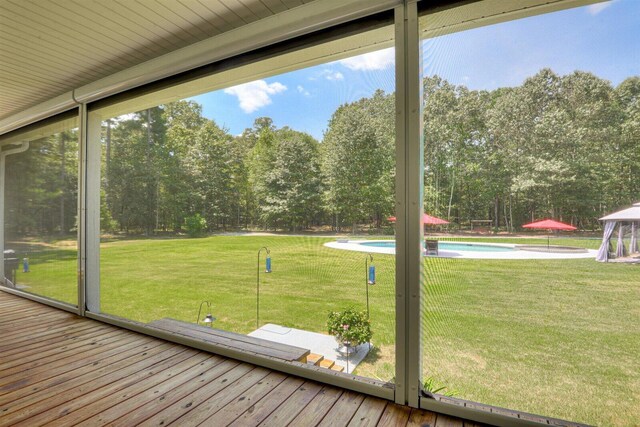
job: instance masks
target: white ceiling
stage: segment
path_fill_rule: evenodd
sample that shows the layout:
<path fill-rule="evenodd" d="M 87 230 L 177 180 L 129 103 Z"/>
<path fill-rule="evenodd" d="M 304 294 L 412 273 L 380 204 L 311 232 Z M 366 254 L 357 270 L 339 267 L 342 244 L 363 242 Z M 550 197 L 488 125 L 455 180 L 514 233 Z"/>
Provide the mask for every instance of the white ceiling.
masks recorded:
<path fill-rule="evenodd" d="M 244 25 L 313 1 L 309 0 L 0 0 L 0 119 L 8 116 L 81 86 L 164 54 Z"/>
<path fill-rule="evenodd" d="M 234 43 L 245 35 L 244 31 L 234 32 L 230 31 L 306 4 L 313 3 L 293 12 L 302 22 L 292 26 L 309 26 L 314 17 L 308 15 L 317 4 L 318 22 L 333 19 L 335 15 L 347 19 L 350 13 L 386 4 L 395 4 L 396 0 L 303 0 L 0 0 L 0 122 L 5 118 L 99 80 L 166 54 L 207 39 L 215 46 L 222 42 L 213 37 L 225 33 L 226 43 Z M 424 38 L 525 16 L 597 2 L 603 0 L 437 0 L 437 5 L 423 24 Z M 254 29 L 276 25 L 284 31 L 291 22 L 281 18 L 288 13 L 284 13 L 269 24 L 254 24 Z M 444 5 L 458 2 L 459 7 L 452 9 Z"/>

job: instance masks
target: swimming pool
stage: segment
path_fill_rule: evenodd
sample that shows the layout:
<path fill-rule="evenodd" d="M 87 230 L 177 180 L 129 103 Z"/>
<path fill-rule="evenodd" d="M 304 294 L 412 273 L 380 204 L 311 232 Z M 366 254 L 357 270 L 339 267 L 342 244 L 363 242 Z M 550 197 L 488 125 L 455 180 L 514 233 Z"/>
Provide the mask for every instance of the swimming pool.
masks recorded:
<path fill-rule="evenodd" d="M 439 241 L 438 246 L 439 250 L 482 252 L 511 252 L 517 250 L 514 246 L 501 246 L 488 244 L 456 242 L 451 242 Z M 395 241 L 365 241 L 358 243 L 363 246 L 389 248 L 395 248 Z"/>
<path fill-rule="evenodd" d="M 424 253 L 424 257 L 435 258 L 481 259 L 501 259 L 505 260 L 530 259 L 566 259 L 595 258 L 597 251 L 584 249 L 577 251 L 557 251 L 562 248 L 551 246 L 551 252 L 542 247 L 531 247 L 527 245 L 518 245 L 510 243 L 501 243 L 499 238 L 495 238 L 496 243 L 457 241 L 438 241 L 438 255 Z M 358 240 L 340 239 L 338 240 L 324 243 L 324 246 L 335 249 L 376 254 L 396 255 L 395 240 Z"/>

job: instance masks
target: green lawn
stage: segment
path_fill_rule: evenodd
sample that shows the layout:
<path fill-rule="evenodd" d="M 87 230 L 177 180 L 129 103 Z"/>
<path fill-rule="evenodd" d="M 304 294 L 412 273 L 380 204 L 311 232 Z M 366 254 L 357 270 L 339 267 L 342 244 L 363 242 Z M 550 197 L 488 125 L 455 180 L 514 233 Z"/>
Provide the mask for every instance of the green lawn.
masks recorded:
<path fill-rule="evenodd" d="M 471 260 L 427 258 L 425 264 L 423 335 L 423 372 L 466 399 L 598 425 L 633 425 L 640 417 L 640 279 L 640 265 L 600 264 L 592 260 Z M 256 327 L 256 265 L 258 248 L 268 245 L 273 261 L 273 274 L 261 274 L 260 324 L 269 322 L 324 333 L 328 310 L 341 310 L 351 305 L 365 309 L 365 254 L 326 248 L 321 244 L 334 238 L 275 236 L 217 236 L 199 239 L 133 240 L 108 242 L 102 245 L 102 312 L 145 322 L 168 316 L 194 322 L 200 301 L 211 300 L 217 327 L 247 334 Z M 378 283 L 369 288 L 374 351 L 355 373 L 391 381 L 394 373 L 394 256 L 374 254 Z M 30 291 L 71 302 L 75 300 L 75 251 L 51 248 L 43 252 L 30 254 L 32 273 L 19 275 L 19 282 L 31 285 Z M 558 238 L 552 244 L 597 248 L 599 240 Z M 500 239 L 500 242 L 546 244 L 546 238 L 534 239 Z"/>
<path fill-rule="evenodd" d="M 431 280 L 427 288 L 424 306 L 424 372 L 459 392 L 459 396 L 472 400 L 599 425 L 634 425 L 640 417 L 640 279 L 640 265 L 598 264 L 591 259 L 539 261 L 463 260 L 428 259 L 427 273 Z"/>

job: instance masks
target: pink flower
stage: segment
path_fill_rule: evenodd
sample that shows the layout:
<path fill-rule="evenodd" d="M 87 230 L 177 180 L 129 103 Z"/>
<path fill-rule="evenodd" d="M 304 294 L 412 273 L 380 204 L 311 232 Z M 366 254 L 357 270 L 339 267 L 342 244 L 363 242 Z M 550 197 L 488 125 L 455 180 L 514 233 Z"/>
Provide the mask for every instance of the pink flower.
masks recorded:
<path fill-rule="evenodd" d="M 343 330 L 347 330 L 349 329 L 349 325 L 345 324 L 342 325 Z"/>

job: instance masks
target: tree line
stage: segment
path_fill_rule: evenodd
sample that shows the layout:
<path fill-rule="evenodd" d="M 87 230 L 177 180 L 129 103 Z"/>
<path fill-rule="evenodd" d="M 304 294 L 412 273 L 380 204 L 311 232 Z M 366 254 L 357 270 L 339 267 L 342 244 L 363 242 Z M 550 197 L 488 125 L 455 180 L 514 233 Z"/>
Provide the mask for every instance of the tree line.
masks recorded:
<path fill-rule="evenodd" d="M 394 140 L 394 97 L 379 90 L 372 97 L 339 107 L 334 113 L 321 143 L 310 135 L 287 127 L 277 128 L 269 117 L 259 118 L 240 135 L 234 136 L 211 120 L 202 117 L 202 107 L 193 101 L 179 101 L 107 121 L 104 130 L 102 220 L 104 230 L 130 232 L 183 231 L 186 223 L 195 216 L 203 219 L 207 230 L 248 229 L 282 229 L 296 232 L 313 227 L 324 227 L 338 230 L 357 224 L 375 222 L 378 226 L 393 212 Z"/>
<path fill-rule="evenodd" d="M 312 228 L 342 231 L 386 227 L 395 207 L 395 96 L 378 90 L 372 96 L 342 105 L 332 114 L 321 141 L 289 127 L 277 128 L 269 117 L 257 118 L 252 127 L 235 136 L 202 115 L 202 107 L 193 101 L 174 102 L 104 121 L 102 140 L 101 226 L 106 232 L 147 233 L 184 231 L 190 219 L 198 218 L 207 231 L 235 229 L 276 229 L 296 231 Z M 463 226 L 476 219 L 491 220 L 494 227 L 513 229 L 536 218 L 553 217 L 586 228 L 598 227 L 597 218 L 614 209 L 630 204 L 640 198 L 637 185 L 640 168 L 640 77 L 630 77 L 617 86 L 590 73 L 577 71 L 563 77 L 545 68 L 519 86 L 488 91 L 472 90 L 435 76 L 423 80 L 424 191 L 425 211 Z M 77 134 L 70 130 L 35 142 L 28 152 L 10 157 L 7 163 L 7 228 L 17 232 L 66 233 L 74 229 L 77 198 Z"/>
<path fill-rule="evenodd" d="M 78 162 L 78 133 L 70 129 L 45 138 L 30 141 L 28 152 L 7 156 L 4 181 L 5 189 L 5 197 L 1 208 L 5 210 L 5 231 L 10 239 L 13 235 L 42 234 L 53 236 L 64 236 L 75 230 L 77 226 Z"/>
<path fill-rule="evenodd" d="M 578 71 L 566 76 L 559 76 L 549 69 L 543 69 L 520 86 L 489 91 L 473 91 L 461 86 L 455 86 L 437 77 L 424 79 L 425 206 L 435 214 L 463 223 L 473 219 L 491 219 L 495 225 L 512 229 L 538 218 L 556 218 L 586 229 L 598 227 L 597 218 L 640 199 L 640 192 L 637 184 L 640 171 L 640 77 L 629 77 L 615 88 L 609 82 L 590 73 Z"/>

